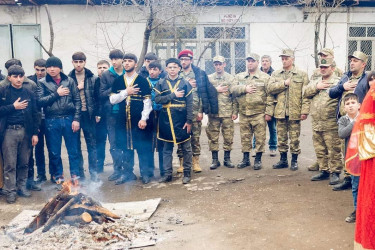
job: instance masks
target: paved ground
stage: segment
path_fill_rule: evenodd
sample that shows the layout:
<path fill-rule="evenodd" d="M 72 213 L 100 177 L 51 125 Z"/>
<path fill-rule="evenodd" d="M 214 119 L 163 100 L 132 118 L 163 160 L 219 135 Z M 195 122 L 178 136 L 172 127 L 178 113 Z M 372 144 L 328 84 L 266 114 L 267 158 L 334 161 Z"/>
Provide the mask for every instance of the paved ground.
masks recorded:
<path fill-rule="evenodd" d="M 268 151 L 264 154 L 263 161 L 264 168 L 258 172 L 249 168 L 241 169 L 229 169 L 222 167 L 214 171 L 209 170 L 210 158 L 206 136 L 204 132 L 201 139 L 203 152 L 200 161 L 204 170 L 201 174 L 193 174 L 193 180 L 190 185 L 182 186 L 180 178 L 169 184 L 159 184 L 155 181 L 145 186 L 139 181 L 129 184 L 116 186 L 106 181 L 107 177 L 111 172 L 111 165 L 106 166 L 105 171 L 101 176 L 104 185 L 86 184 L 86 191 L 98 199 L 107 202 L 132 201 L 161 197 L 163 201 L 151 220 L 160 240 L 154 249 L 315 249 L 353 249 L 354 224 L 349 224 L 344 221 L 345 217 L 353 211 L 351 191 L 333 192 L 327 181 L 312 183 L 309 179 L 313 173 L 307 171 L 307 167 L 314 161 L 315 156 L 312 144 L 310 120 L 303 122 L 301 138 L 302 153 L 299 160 L 300 166 L 299 171 L 293 172 L 287 169 L 273 170 L 272 166 L 279 157 L 270 157 Z M 40 209 L 55 191 L 52 185 L 47 181 L 42 192 L 34 192 L 31 199 L 19 198 L 15 205 L 7 205 L 4 197 L 0 197 L 0 225 L 6 224 L 23 209 Z M 235 142 L 232 160 L 237 164 L 241 159 L 242 155 L 240 150 L 239 127 L 235 128 Z M 66 153 L 64 153 L 64 164 L 66 165 Z M 224 156 L 220 151 L 220 160 Z"/>

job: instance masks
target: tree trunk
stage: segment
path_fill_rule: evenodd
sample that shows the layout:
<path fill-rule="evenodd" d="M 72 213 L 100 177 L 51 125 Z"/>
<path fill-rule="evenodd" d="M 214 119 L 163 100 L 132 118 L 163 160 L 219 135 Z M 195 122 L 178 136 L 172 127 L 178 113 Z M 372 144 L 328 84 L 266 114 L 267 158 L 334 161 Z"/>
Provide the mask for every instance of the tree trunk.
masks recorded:
<path fill-rule="evenodd" d="M 151 1 L 149 2 L 149 6 L 150 12 L 147 20 L 146 27 L 144 32 L 144 36 L 143 40 L 141 53 L 139 58 L 138 63 L 136 70 L 138 72 L 141 68 L 142 67 L 144 62 L 144 58 L 146 54 L 148 49 L 149 41 L 152 30 L 153 22 L 154 22 L 154 18 L 153 5 L 152 7 L 153 2 Z"/>
<path fill-rule="evenodd" d="M 322 14 L 320 13 L 319 13 L 317 18 L 315 22 L 314 41 L 314 55 L 316 68 L 320 67 L 319 66 L 318 51 L 319 53 L 318 47 L 320 31 L 321 18 Z"/>

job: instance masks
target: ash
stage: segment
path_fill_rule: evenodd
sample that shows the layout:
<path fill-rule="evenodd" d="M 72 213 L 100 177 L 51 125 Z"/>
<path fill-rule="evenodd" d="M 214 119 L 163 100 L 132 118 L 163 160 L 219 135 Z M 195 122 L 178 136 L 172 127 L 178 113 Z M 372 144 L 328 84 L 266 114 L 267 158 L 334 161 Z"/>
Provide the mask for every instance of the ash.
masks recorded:
<path fill-rule="evenodd" d="M 16 229 L 17 225 L 11 227 L 7 226 L 2 227 L 0 231 L 0 248 L 3 249 L 56 249 L 127 249 L 144 246 L 154 245 L 156 242 L 155 233 L 150 226 L 148 221 L 140 221 L 132 217 L 124 216 L 113 223 L 108 223 L 98 224 L 94 222 L 82 225 L 56 225 L 47 232 L 42 234 L 42 227 L 31 234 L 23 234 L 23 229 Z"/>

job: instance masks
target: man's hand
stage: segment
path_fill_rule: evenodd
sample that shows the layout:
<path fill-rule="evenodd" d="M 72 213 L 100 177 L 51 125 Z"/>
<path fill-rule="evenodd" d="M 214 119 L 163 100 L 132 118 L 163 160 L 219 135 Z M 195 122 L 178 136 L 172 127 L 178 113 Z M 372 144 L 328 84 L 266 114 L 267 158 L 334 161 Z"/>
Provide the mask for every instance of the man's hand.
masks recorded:
<path fill-rule="evenodd" d="M 272 116 L 265 114 L 265 120 L 267 121 L 271 121 L 272 117 Z"/>
<path fill-rule="evenodd" d="M 228 92 L 228 86 L 224 86 L 220 85 L 217 87 L 216 88 L 217 92 L 222 93 Z"/>
<path fill-rule="evenodd" d="M 77 86 L 78 89 L 81 90 L 84 88 L 84 80 L 82 80 Z"/>
<path fill-rule="evenodd" d="M 249 94 L 254 93 L 256 92 L 256 87 L 254 86 L 248 85 L 247 84 L 245 89 L 246 93 L 251 93 Z"/>
<path fill-rule="evenodd" d="M 237 119 L 238 117 L 238 115 L 234 114 L 232 114 L 231 118 L 233 121 Z"/>
<path fill-rule="evenodd" d="M 147 124 L 145 120 L 140 120 L 138 124 L 138 127 L 143 130 L 144 129 L 146 128 Z"/>
<path fill-rule="evenodd" d="M 99 123 L 101 119 L 101 117 L 99 116 L 95 116 L 96 123 Z"/>
<path fill-rule="evenodd" d="M 323 80 L 319 82 L 316 86 L 317 89 L 322 90 L 328 89 L 330 86 L 331 85 L 324 80 Z"/>
<path fill-rule="evenodd" d="M 203 113 L 198 113 L 196 119 L 197 121 L 201 121 L 203 118 Z"/>
<path fill-rule="evenodd" d="M 188 81 L 190 85 L 194 88 L 196 87 L 196 80 L 192 78 L 191 77 Z"/>
<path fill-rule="evenodd" d="M 180 98 L 184 96 L 185 92 L 184 90 L 180 90 L 176 89 L 173 93 L 175 94 L 177 98 Z"/>
<path fill-rule="evenodd" d="M 307 114 L 302 114 L 300 118 L 302 119 L 300 120 L 306 120 L 308 116 Z"/>
<path fill-rule="evenodd" d="M 80 127 L 80 123 L 77 121 L 73 121 L 72 124 L 72 129 L 74 133 L 78 131 L 79 131 Z"/>
<path fill-rule="evenodd" d="M 61 96 L 65 96 L 69 95 L 70 92 L 69 89 L 61 85 L 60 85 L 58 89 L 57 90 L 58 95 Z"/>
<path fill-rule="evenodd" d="M 352 91 L 355 90 L 356 86 L 357 86 L 358 82 L 355 82 L 349 81 L 343 84 L 344 89 L 348 91 Z"/>
<path fill-rule="evenodd" d="M 187 133 L 190 134 L 191 132 L 191 124 L 185 123 L 183 127 L 184 130 L 186 128 L 187 129 Z"/>
<path fill-rule="evenodd" d="M 140 90 L 140 88 L 137 88 L 138 84 L 135 84 L 135 85 L 127 87 L 126 90 L 128 95 L 136 95 Z"/>
<path fill-rule="evenodd" d="M 33 135 L 32 138 L 32 146 L 36 146 L 38 142 L 38 136 L 37 135 Z"/>
<path fill-rule="evenodd" d="M 25 100 L 20 102 L 20 99 L 22 98 L 18 98 L 13 104 L 16 110 L 21 110 L 25 109 L 28 105 L 28 102 Z"/>
<path fill-rule="evenodd" d="M 291 78 L 288 78 L 288 79 L 284 81 L 284 85 L 287 86 L 289 86 L 291 81 Z"/>

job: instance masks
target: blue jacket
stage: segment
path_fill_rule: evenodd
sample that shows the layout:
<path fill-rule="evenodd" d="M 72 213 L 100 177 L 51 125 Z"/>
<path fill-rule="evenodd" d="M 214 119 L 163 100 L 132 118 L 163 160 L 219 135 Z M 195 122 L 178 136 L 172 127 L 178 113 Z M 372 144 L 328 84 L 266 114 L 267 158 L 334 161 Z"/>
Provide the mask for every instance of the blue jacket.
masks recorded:
<path fill-rule="evenodd" d="M 155 91 L 154 89 L 160 78 L 160 77 L 156 79 L 148 77 L 147 78 L 147 79 L 151 86 L 150 86 L 152 90 L 151 93 L 152 106 L 153 110 L 158 111 L 160 111 L 162 109 L 162 105 L 160 104 L 156 104 L 155 99 Z"/>
<path fill-rule="evenodd" d="M 352 74 L 351 72 L 347 72 L 345 73 L 344 73 L 341 79 L 337 85 L 329 89 L 329 94 L 330 98 L 339 98 L 338 106 L 337 107 L 336 111 L 336 115 L 337 121 L 340 117 L 340 107 L 342 95 L 343 94 L 345 90 L 343 86 L 344 83 L 348 82 Z M 360 104 L 363 100 L 368 90 L 367 75 L 364 71 L 355 89 L 354 93 L 358 96 Z"/>

